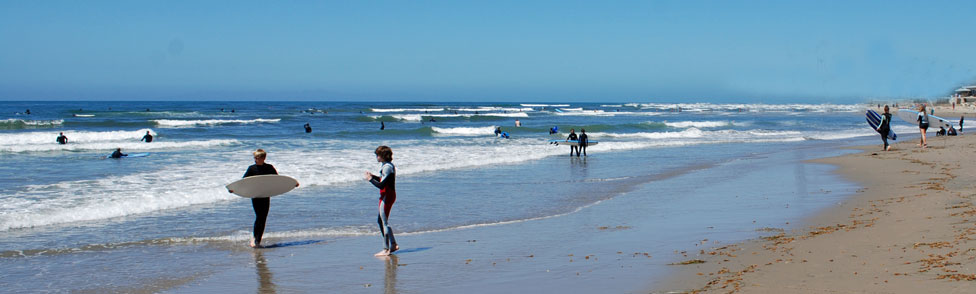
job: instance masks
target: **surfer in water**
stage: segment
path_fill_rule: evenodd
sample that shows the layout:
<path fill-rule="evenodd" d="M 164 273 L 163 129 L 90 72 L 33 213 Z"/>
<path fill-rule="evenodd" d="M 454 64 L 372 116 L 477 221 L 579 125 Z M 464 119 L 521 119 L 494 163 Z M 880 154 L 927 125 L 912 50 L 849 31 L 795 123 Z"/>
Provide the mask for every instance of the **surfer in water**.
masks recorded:
<path fill-rule="evenodd" d="M 579 145 L 577 151 L 577 157 L 579 157 L 581 151 L 583 154 L 583 156 L 587 156 L 585 150 L 588 144 L 588 137 L 585 132 L 585 131 L 586 130 L 581 128 L 581 133 L 578 138 Z"/>
<path fill-rule="evenodd" d="M 883 142 L 883 151 L 890 151 L 890 146 L 888 142 L 888 138 L 887 138 L 890 128 L 890 122 L 892 116 L 889 111 L 889 107 L 885 104 L 884 112 L 881 116 L 881 121 L 876 131 L 880 132 Z"/>
<path fill-rule="evenodd" d="M 128 156 L 128 154 L 125 154 L 121 152 L 121 148 L 117 148 L 110 156 L 112 158 L 116 158 L 116 159 Z"/>
<path fill-rule="evenodd" d="M 304 126 L 305 131 L 306 133 L 310 133 L 312 132 L 312 128 L 311 128 L 309 123 L 306 123 Z"/>
<path fill-rule="evenodd" d="M 270 198 L 251 198 L 252 206 L 256 216 L 253 227 L 253 238 L 248 245 L 253 248 L 262 248 L 261 243 L 270 206 Z M 253 153 L 255 165 L 249 166 L 243 178 L 260 175 L 277 175 L 276 169 L 270 164 L 265 163 L 267 152 L 262 149 L 258 149 Z"/>
<path fill-rule="evenodd" d="M 550 135 L 558 133 L 558 126 L 556 126 L 552 127 L 549 131 L 549 133 Z"/>
<path fill-rule="evenodd" d="M 140 141 L 144 141 L 147 143 L 151 143 L 153 140 L 153 136 L 149 133 L 151 132 L 147 131 L 146 134 Z"/>
<path fill-rule="evenodd" d="M 393 231 L 388 222 L 389 216 L 393 205 L 396 200 L 395 178 L 396 172 L 395 167 L 392 163 L 393 157 L 393 153 L 391 148 L 387 146 L 379 146 L 374 152 L 377 162 L 381 162 L 381 168 L 379 177 L 367 171 L 364 178 L 376 187 L 380 189 L 380 195 L 378 207 L 379 213 L 377 221 L 379 225 L 382 237 L 384 238 L 385 248 L 381 251 L 375 254 L 375 256 L 388 256 L 399 249 L 394 236 Z"/>
<path fill-rule="evenodd" d="M 496 136 L 500 136 L 502 132 L 501 128 L 500 127 L 496 127 L 495 131 L 494 129 L 494 133 Z"/>
<path fill-rule="evenodd" d="M 571 131 L 569 135 L 566 140 L 566 141 L 573 140 L 578 140 L 578 135 L 575 133 L 575 129 L 571 129 Z M 570 146 L 571 148 L 570 156 L 573 156 L 574 152 L 575 151 L 578 157 L 579 151 L 578 146 Z"/>
<path fill-rule="evenodd" d="M 515 121 L 515 125 L 516 127 L 520 127 L 522 126 L 521 122 L 517 119 Z"/>
<path fill-rule="evenodd" d="M 919 127 L 921 135 L 920 144 L 918 145 L 922 148 L 927 148 L 926 136 L 926 132 L 929 126 L 929 117 L 925 110 L 926 110 L 925 104 L 922 104 L 919 113 L 917 117 L 917 122 L 919 123 Z"/>
<path fill-rule="evenodd" d="M 380 130 L 385 130 L 385 124 L 382 120 L 381 122 L 381 125 Z"/>
<path fill-rule="evenodd" d="M 57 138 L 57 142 L 62 145 L 67 144 L 68 140 L 68 138 L 61 132 L 59 136 Z"/>

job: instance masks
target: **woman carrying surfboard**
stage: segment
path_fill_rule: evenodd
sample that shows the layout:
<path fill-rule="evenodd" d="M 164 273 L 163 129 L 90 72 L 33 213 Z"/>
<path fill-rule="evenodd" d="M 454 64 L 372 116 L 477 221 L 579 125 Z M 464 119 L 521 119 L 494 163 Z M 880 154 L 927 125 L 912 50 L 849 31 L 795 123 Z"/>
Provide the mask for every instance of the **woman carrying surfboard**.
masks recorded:
<path fill-rule="evenodd" d="M 917 121 L 918 121 L 921 135 L 920 148 L 927 148 L 926 136 L 926 132 L 929 125 L 929 117 L 926 112 L 926 108 L 925 104 L 922 104 L 919 113 L 917 117 Z"/>
<path fill-rule="evenodd" d="M 890 146 L 888 142 L 888 135 L 890 128 L 890 123 L 892 116 L 889 111 L 889 106 L 885 104 L 884 108 L 884 112 L 881 116 L 881 120 L 877 129 L 877 130 L 881 135 L 883 142 L 883 151 L 890 151 Z"/>
<path fill-rule="evenodd" d="M 389 226 L 388 219 L 393 205 L 396 200 L 395 177 L 396 172 L 395 167 L 392 163 L 393 157 L 392 149 L 387 146 L 379 146 L 374 152 L 376 156 L 376 160 L 382 164 L 379 177 L 367 171 L 365 174 L 365 179 L 381 190 L 378 207 L 379 213 L 377 221 L 379 225 L 382 237 L 384 238 L 385 248 L 381 251 L 375 254 L 375 256 L 386 256 L 391 254 L 399 249 L 394 236 L 392 228 Z"/>

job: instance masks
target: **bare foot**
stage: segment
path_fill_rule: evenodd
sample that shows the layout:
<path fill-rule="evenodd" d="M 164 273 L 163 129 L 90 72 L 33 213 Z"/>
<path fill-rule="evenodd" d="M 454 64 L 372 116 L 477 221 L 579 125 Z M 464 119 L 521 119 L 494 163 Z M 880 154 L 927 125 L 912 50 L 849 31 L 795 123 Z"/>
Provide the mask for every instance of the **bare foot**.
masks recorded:
<path fill-rule="evenodd" d="M 253 237 L 249 243 L 249 247 L 254 248 L 262 248 L 264 247 L 254 241 Z"/>
<path fill-rule="evenodd" d="M 385 249 L 381 251 L 373 255 L 376 256 L 389 256 L 390 252 L 388 249 Z"/>

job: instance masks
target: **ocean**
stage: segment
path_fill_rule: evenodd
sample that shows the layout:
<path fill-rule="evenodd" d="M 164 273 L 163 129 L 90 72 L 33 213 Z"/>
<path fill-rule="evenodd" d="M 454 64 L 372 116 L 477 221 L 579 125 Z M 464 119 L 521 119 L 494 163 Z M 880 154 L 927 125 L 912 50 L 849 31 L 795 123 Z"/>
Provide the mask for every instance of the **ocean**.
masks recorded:
<path fill-rule="evenodd" d="M 797 169 L 805 160 L 849 152 L 838 147 L 881 143 L 864 121 L 862 104 L 558 103 L 220 102 L 0 102 L 0 219 L 0 275 L 8 277 L 1 285 L 10 291 L 130 291 L 149 284 L 152 291 L 194 292 L 235 288 L 206 288 L 208 279 L 238 265 L 251 233 L 253 218 L 250 201 L 228 193 L 223 186 L 240 178 L 253 162 L 251 152 L 260 147 L 268 152 L 267 163 L 302 183 L 298 189 L 272 199 L 265 244 L 289 245 L 281 248 L 323 248 L 344 242 L 376 243 L 365 251 L 376 252 L 382 247 L 375 221 L 377 189 L 361 179 L 364 171 L 379 173 L 373 150 L 382 144 L 393 148 L 398 196 L 390 221 L 402 240 L 430 240 L 447 231 L 451 234 L 484 227 L 500 230 L 526 223 L 559 221 L 585 210 L 607 209 L 607 202 L 651 187 L 666 194 L 651 193 L 640 200 L 655 211 L 687 212 L 698 206 L 717 207 L 743 205 L 735 209 L 720 209 L 699 217 L 707 222 L 751 217 L 759 223 L 731 221 L 719 238 L 731 242 L 751 237 L 755 226 L 782 226 L 781 221 L 802 217 L 834 203 L 848 194 L 822 191 L 853 191 L 857 187 L 829 174 L 830 168 Z M 549 144 L 549 140 L 565 139 L 570 129 L 583 130 L 599 145 L 588 147 L 586 157 L 569 156 L 569 147 Z M 688 233 L 681 226 L 707 227 L 687 220 L 674 223 L 674 237 L 663 232 L 654 238 L 662 251 L 688 246 L 676 236 Z M 104 159 L 117 147 L 125 153 L 151 153 L 145 158 Z M 761 208 L 785 203 L 797 209 L 767 213 Z M 905 122 L 893 125 L 898 134 L 911 134 L 915 128 Z M 188 262 L 208 265 L 175 273 L 169 268 L 181 268 Z M 507 140 L 492 133 L 498 127 L 511 135 Z M 68 145 L 55 143 L 60 131 L 69 139 Z M 156 137 L 152 143 L 139 142 L 147 132 Z M 750 170 L 771 170 L 766 175 L 749 174 Z M 723 192 L 743 197 L 730 201 Z M 309 123 L 313 131 L 307 134 L 302 125 Z M 514 227 L 507 234 L 520 234 Z M 548 134 L 557 125 L 558 134 Z"/>

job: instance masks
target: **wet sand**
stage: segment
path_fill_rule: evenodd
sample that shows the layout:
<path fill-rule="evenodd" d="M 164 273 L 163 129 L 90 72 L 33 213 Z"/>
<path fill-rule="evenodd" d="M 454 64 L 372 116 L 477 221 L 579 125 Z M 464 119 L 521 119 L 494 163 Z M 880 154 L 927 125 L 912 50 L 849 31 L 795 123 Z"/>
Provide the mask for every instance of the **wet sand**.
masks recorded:
<path fill-rule="evenodd" d="M 929 137 L 929 148 L 919 149 L 916 137 L 894 145 L 892 151 L 882 153 L 880 145 L 859 147 L 860 153 L 815 161 L 838 166 L 838 173 L 860 184 L 863 188 L 837 206 L 803 221 L 805 228 L 794 230 L 781 230 L 774 228 L 756 233 L 764 236 L 751 241 L 729 246 L 718 246 L 703 250 L 688 259 L 705 262 L 681 266 L 673 279 L 651 289 L 651 293 L 685 292 L 726 293 L 972 293 L 976 290 L 976 221 L 976 158 L 973 154 L 976 136 L 942 137 Z"/>

